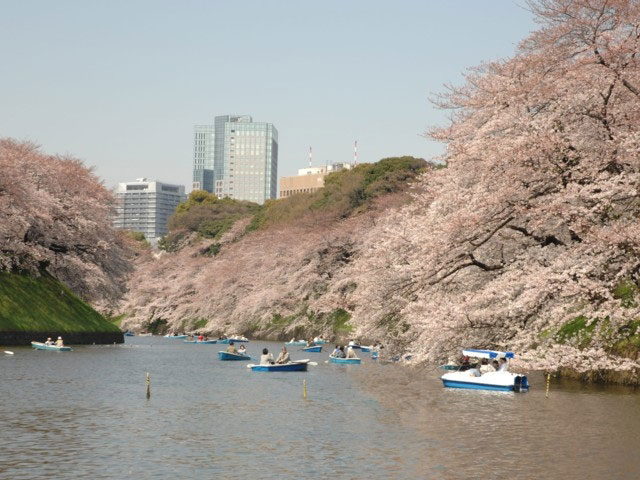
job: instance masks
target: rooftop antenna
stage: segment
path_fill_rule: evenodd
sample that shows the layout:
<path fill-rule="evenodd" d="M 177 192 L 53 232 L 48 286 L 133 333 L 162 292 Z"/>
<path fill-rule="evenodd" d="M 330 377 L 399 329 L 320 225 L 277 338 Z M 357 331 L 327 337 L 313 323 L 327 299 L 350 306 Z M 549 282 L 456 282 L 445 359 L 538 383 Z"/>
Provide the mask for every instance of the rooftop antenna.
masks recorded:
<path fill-rule="evenodd" d="M 357 146 L 358 142 L 359 141 L 355 140 L 354 147 L 354 166 L 358 165 L 357 164 Z"/>

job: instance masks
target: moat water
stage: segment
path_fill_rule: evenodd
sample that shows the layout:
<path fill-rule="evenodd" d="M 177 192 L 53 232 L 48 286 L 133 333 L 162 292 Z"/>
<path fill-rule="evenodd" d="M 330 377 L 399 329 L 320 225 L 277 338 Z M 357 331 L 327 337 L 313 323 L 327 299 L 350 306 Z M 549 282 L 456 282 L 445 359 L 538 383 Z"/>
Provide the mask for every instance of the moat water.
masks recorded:
<path fill-rule="evenodd" d="M 305 373 L 252 373 L 243 362 L 220 362 L 216 356 L 222 345 L 192 345 L 159 337 L 128 337 L 124 345 L 75 347 L 71 353 L 36 351 L 22 347 L 3 347 L 15 355 L 0 355 L 0 479 L 33 479 L 45 477 L 70 479 L 181 478 L 355 478 L 460 479 L 498 476 L 525 479 L 640 479 L 640 390 L 620 387 L 598 387 L 553 380 L 548 400 L 542 375 L 531 375 L 532 390 L 521 394 L 443 389 L 439 371 L 378 364 L 364 355 L 362 366 L 325 364 L 328 353 L 310 354 L 292 351 L 292 358 L 310 358 L 319 364 Z M 254 358 L 265 345 L 275 354 L 282 344 L 252 341 L 247 347 Z M 145 373 L 151 374 L 151 399 L 145 399 Z M 307 384 L 307 398 L 303 398 L 303 379 Z"/>

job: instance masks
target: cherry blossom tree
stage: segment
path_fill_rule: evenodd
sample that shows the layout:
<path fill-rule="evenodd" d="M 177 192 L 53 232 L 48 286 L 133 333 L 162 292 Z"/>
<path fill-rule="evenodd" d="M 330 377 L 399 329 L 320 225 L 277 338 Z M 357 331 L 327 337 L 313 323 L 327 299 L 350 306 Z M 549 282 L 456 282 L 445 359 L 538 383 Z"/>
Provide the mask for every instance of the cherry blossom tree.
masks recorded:
<path fill-rule="evenodd" d="M 111 226 L 114 201 L 113 196 L 81 161 L 69 156 L 53 156 L 44 154 L 32 143 L 0 138 L 0 251 L 0 269 L 7 271 L 27 271 L 37 275 L 44 270 L 66 284 L 84 299 L 103 309 L 113 308 L 124 290 L 124 278 L 131 269 L 126 241 Z"/>

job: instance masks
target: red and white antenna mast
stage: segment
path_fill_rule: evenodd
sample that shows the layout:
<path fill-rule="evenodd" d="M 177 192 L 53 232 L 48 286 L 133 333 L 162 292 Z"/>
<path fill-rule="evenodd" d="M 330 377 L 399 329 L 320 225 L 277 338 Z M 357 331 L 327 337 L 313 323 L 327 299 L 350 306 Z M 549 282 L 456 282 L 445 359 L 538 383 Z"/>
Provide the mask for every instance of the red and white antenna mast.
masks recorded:
<path fill-rule="evenodd" d="M 357 164 L 357 147 L 358 141 L 356 140 L 354 144 L 354 166 L 358 165 Z"/>
<path fill-rule="evenodd" d="M 309 150 L 309 168 L 313 167 L 312 166 L 312 148 L 310 145 Z"/>

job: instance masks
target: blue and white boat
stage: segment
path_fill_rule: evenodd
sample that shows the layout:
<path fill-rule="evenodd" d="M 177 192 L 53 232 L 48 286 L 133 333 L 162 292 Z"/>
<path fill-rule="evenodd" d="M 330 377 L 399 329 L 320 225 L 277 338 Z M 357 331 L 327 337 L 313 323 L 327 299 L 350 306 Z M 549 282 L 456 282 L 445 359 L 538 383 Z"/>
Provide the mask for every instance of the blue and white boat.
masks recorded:
<path fill-rule="evenodd" d="M 369 353 L 371 352 L 373 347 L 371 346 L 360 346 L 361 351 L 365 353 Z"/>
<path fill-rule="evenodd" d="M 217 340 L 183 340 L 183 343 L 194 344 L 216 344 L 217 342 Z"/>
<path fill-rule="evenodd" d="M 353 340 L 349 342 L 347 346 L 350 347 L 352 347 L 354 349 L 361 349 L 361 346 L 354 341 Z"/>
<path fill-rule="evenodd" d="M 220 360 L 227 361 L 236 361 L 251 360 L 251 356 L 243 355 L 239 353 L 232 353 L 224 351 L 219 351 L 218 354 Z"/>
<path fill-rule="evenodd" d="M 164 336 L 165 338 L 178 339 L 185 339 L 189 336 L 185 335 L 174 335 L 168 334 Z"/>
<path fill-rule="evenodd" d="M 232 341 L 235 343 L 248 343 L 249 341 L 250 340 L 243 336 L 233 336 L 227 339 L 230 341 Z"/>
<path fill-rule="evenodd" d="M 31 342 L 32 347 L 37 350 L 63 351 L 72 351 L 72 348 L 67 346 L 61 346 L 61 347 L 53 345 L 48 345 L 44 343 L 38 342 Z"/>
<path fill-rule="evenodd" d="M 293 339 L 290 341 L 285 343 L 285 346 L 292 347 L 298 346 L 302 346 L 303 347 L 307 345 L 307 343 L 305 340 L 301 340 L 295 341 L 297 340 Z"/>
<path fill-rule="evenodd" d="M 330 363 L 341 364 L 361 364 L 361 359 L 359 358 L 346 358 L 334 357 L 330 356 L 329 359 Z"/>
<path fill-rule="evenodd" d="M 311 346 L 302 348 L 302 351 L 316 353 L 318 353 L 322 351 L 322 345 L 313 345 L 315 346 Z"/>
<path fill-rule="evenodd" d="M 517 374 L 507 371 L 494 371 L 485 373 L 479 376 L 475 376 L 476 369 L 451 372 L 441 376 L 444 387 L 455 388 L 520 392 L 529 390 L 528 378 L 524 375 Z M 463 351 L 463 355 L 474 358 L 489 359 L 497 359 L 502 358 L 509 359 L 514 358 L 514 352 L 504 352 L 489 350 L 483 350 L 469 349 Z"/>
<path fill-rule="evenodd" d="M 252 371 L 261 372 L 280 372 L 303 371 L 307 371 L 310 360 L 306 359 L 304 360 L 294 361 L 289 363 L 281 364 L 258 365 L 250 364 L 248 366 Z"/>
<path fill-rule="evenodd" d="M 136 335 L 134 333 L 130 331 L 126 331 L 125 333 L 124 331 L 124 336 L 132 336 Z"/>

